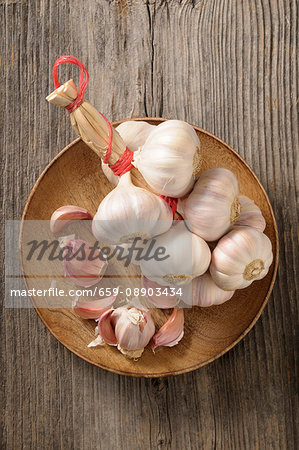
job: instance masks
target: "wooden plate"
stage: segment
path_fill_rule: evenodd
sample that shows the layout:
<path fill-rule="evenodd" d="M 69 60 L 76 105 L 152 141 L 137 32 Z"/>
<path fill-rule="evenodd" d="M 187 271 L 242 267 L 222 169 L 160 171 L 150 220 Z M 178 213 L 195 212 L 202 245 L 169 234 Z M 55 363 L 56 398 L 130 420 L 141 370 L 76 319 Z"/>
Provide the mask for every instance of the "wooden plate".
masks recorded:
<path fill-rule="evenodd" d="M 88 348 L 87 344 L 94 338 L 94 321 L 82 320 L 70 309 L 36 309 L 37 313 L 50 332 L 64 345 L 78 356 L 95 365 L 110 371 L 120 374 L 141 377 L 158 377 L 189 372 L 205 365 L 224 354 L 243 338 L 254 325 L 266 304 L 272 290 L 276 275 L 278 262 L 278 236 L 274 215 L 268 198 L 258 179 L 247 164 L 233 149 L 216 137 L 199 128 L 194 127 L 200 139 L 204 160 L 204 169 L 215 167 L 225 167 L 234 172 L 238 179 L 241 193 L 250 197 L 261 209 L 267 224 L 265 232 L 272 242 L 274 259 L 267 276 L 262 280 L 254 282 L 249 288 L 237 291 L 231 300 L 221 306 L 187 309 L 185 315 L 185 335 L 180 344 L 172 348 L 163 348 L 154 355 L 148 347 L 139 362 L 128 360 L 113 347 Z M 94 214 L 99 203 L 112 188 L 101 170 L 99 157 L 78 138 L 60 152 L 40 176 L 30 194 L 23 213 L 23 220 L 49 220 L 53 211 L 64 204 L 77 204 L 86 208 Z M 157 118 L 141 118 L 133 120 L 144 120 L 156 125 L 164 120 Z M 34 285 L 34 279 L 26 278 L 25 283 L 29 289 Z M 20 236 L 21 250 L 24 243 L 22 228 Z M 21 264 L 23 268 L 26 263 L 21 257 Z M 112 124 L 117 126 L 122 121 Z"/>

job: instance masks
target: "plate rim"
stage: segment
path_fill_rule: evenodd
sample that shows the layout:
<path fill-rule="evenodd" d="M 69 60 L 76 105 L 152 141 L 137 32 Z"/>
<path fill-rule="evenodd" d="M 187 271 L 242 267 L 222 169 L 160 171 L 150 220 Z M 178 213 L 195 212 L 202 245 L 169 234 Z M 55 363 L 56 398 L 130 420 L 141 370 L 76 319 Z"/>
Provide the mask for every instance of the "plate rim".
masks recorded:
<path fill-rule="evenodd" d="M 154 378 L 179 375 L 184 373 L 188 373 L 207 365 L 215 361 L 229 351 L 241 341 L 249 332 L 254 326 L 260 317 L 268 301 L 273 289 L 277 274 L 279 257 L 279 241 L 277 224 L 272 206 L 266 191 L 262 184 L 253 170 L 237 151 L 228 144 L 213 134 L 197 126 L 190 124 L 195 130 L 205 134 L 214 139 L 224 146 L 237 157 L 244 166 L 250 171 L 263 193 L 270 211 L 272 217 L 276 250 L 273 260 L 274 265 L 272 278 L 268 288 L 266 296 L 257 313 L 246 329 L 229 345 L 225 349 L 213 356 L 201 362 L 191 366 L 169 372 L 139 373 L 119 370 L 97 363 L 86 356 L 81 354 L 67 344 L 62 342 L 56 334 L 48 325 L 44 319 L 40 310 L 48 308 L 39 308 L 35 306 L 33 296 L 31 300 L 36 313 L 42 322 L 58 342 L 78 357 L 95 366 L 108 371 L 119 375 L 130 376 L 136 378 Z M 33 186 L 26 201 L 21 218 L 21 223 L 18 243 L 21 274 L 26 288 L 28 289 L 26 278 L 24 276 L 21 240 L 23 233 L 23 225 L 31 201 L 42 179 L 48 171 L 63 154 L 80 141 L 84 142 L 78 137 L 62 149 L 47 165 L 38 177 Z M 112 122 L 113 128 L 125 121 L 146 121 L 163 122 L 171 119 L 156 117 L 138 117 L 134 118 L 126 118 Z"/>

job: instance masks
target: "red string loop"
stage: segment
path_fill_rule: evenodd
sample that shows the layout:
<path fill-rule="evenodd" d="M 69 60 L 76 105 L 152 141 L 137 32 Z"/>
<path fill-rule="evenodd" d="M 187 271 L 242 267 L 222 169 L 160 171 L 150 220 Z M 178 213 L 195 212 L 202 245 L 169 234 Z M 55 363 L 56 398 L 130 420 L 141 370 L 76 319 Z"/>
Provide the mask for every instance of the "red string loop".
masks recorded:
<path fill-rule="evenodd" d="M 55 89 L 59 88 L 61 86 L 58 80 L 57 71 L 57 67 L 65 63 L 71 63 L 76 65 L 80 68 L 80 72 L 79 87 L 77 98 L 66 107 L 67 111 L 70 113 L 82 104 L 84 98 L 84 94 L 89 82 L 89 74 L 86 68 L 81 61 L 80 61 L 75 57 L 70 55 L 62 56 L 56 60 L 53 66 L 53 78 Z"/>

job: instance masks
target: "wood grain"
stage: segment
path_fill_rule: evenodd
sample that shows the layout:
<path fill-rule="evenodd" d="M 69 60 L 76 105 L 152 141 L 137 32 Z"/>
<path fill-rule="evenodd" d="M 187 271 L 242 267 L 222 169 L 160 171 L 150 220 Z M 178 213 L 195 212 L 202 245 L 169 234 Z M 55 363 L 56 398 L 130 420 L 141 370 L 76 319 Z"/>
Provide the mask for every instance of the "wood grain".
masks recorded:
<path fill-rule="evenodd" d="M 83 61 L 89 69 L 91 80 L 87 96 L 111 120 L 133 116 L 161 116 L 186 120 L 217 135 L 238 151 L 253 168 L 265 187 L 274 208 L 280 235 L 280 261 L 278 277 L 271 300 L 254 328 L 239 345 L 214 363 L 193 373 L 165 379 L 147 380 L 131 379 L 101 371 L 74 356 L 53 338 L 32 310 L 3 310 L 1 322 L 2 414 L 3 432 L 2 447 L 39 449 L 100 448 L 138 449 L 143 448 L 295 449 L 297 432 L 296 361 L 295 335 L 298 313 L 296 299 L 298 288 L 296 196 L 298 189 L 296 158 L 298 151 L 297 101 L 298 97 L 297 21 L 298 7 L 296 0 L 201 0 L 119 1 L 97 0 L 93 2 L 45 0 L 1 0 L 1 76 L 5 95 L 1 95 L 1 170 L 3 186 L 1 202 L 6 219 L 20 218 L 27 196 L 39 174 L 50 160 L 75 137 L 65 113 L 49 106 L 44 99 L 53 87 L 51 76 L 52 64 L 61 54 L 73 54 Z M 61 77 L 75 76 L 62 67 Z M 1 247 L 1 262 L 5 257 Z"/>

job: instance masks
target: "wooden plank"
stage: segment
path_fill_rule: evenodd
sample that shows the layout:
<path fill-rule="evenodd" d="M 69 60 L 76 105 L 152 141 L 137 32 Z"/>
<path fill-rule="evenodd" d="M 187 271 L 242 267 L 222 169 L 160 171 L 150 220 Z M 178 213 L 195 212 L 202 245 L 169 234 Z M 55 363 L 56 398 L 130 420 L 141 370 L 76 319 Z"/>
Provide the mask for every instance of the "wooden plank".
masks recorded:
<path fill-rule="evenodd" d="M 297 101 L 298 97 L 297 22 L 298 6 L 296 0 L 260 0 L 239 2 L 232 0 L 130 0 L 85 2 L 60 0 L 1 1 L 1 79 L 5 81 L 5 96 L 1 107 L 2 131 L 1 172 L 3 176 L 2 205 L 6 219 L 19 218 L 30 190 L 41 171 L 54 155 L 75 137 L 66 113 L 48 105 L 44 99 L 53 88 L 51 69 L 55 59 L 62 54 L 74 54 L 88 66 L 91 80 L 87 95 L 100 110 L 112 120 L 133 116 L 161 116 L 186 120 L 215 134 L 236 149 L 253 168 L 266 188 L 275 211 L 280 233 L 280 262 L 278 279 L 270 302 L 254 329 L 238 346 L 213 364 L 190 374 L 159 380 L 140 380 L 125 378 L 99 370 L 82 361 L 61 346 L 45 329 L 33 310 L 3 310 L 1 332 L 2 383 L 4 412 L 1 418 L 4 427 L 3 448 L 124 448 L 191 448 L 218 449 L 253 448 L 294 449 L 296 436 L 295 331 L 297 317 L 298 271 L 295 265 L 297 220 L 295 206 L 298 187 L 295 169 L 298 144 Z M 62 68 L 61 77 L 68 78 L 70 68 Z"/>

